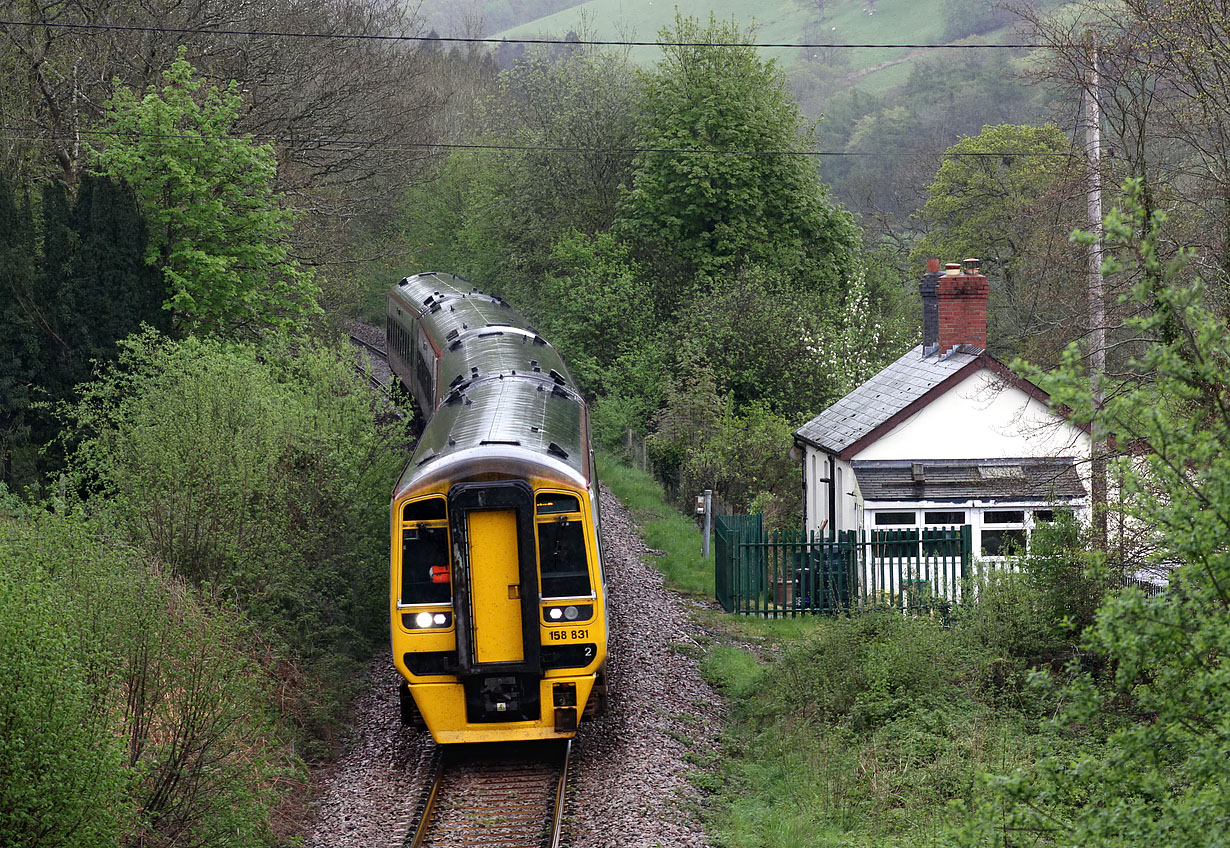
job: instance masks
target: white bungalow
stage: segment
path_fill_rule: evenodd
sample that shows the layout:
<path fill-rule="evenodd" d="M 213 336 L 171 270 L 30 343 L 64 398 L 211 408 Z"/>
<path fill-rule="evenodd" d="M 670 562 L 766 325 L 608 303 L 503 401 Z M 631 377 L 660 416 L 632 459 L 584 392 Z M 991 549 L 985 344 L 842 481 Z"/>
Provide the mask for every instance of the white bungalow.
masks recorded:
<path fill-rule="evenodd" d="M 1051 520 L 1059 509 L 1073 512 L 1087 521 L 1089 434 L 1050 408 L 1048 395 L 986 352 L 987 282 L 973 259 L 940 272 L 938 260 L 931 260 L 920 283 L 924 317 L 923 342 L 799 429 L 794 438 L 803 464 L 805 531 L 826 539 L 833 530 L 887 530 L 971 524 L 974 555 L 989 556 L 1024 546 L 1035 523 Z"/>

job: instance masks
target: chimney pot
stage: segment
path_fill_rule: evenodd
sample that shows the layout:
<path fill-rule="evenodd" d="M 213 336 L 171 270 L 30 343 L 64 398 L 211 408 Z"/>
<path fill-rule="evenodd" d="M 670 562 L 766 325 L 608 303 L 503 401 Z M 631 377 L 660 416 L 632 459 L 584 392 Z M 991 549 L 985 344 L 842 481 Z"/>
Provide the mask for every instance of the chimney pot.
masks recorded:
<path fill-rule="evenodd" d="M 955 262 L 945 264 L 945 276 L 956 276 L 960 274 L 962 269 L 961 263 Z"/>
<path fill-rule="evenodd" d="M 980 267 L 980 260 L 976 258 L 967 258 L 962 263 L 964 273 L 971 275 L 978 274 Z"/>

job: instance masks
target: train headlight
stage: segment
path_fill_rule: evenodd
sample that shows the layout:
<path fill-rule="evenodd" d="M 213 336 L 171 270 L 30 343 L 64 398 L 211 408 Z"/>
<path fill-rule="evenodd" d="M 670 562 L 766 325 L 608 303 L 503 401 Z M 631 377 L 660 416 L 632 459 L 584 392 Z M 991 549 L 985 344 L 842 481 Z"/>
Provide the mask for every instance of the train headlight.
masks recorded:
<path fill-rule="evenodd" d="M 402 617 L 402 626 L 409 630 L 420 630 L 436 628 L 446 628 L 452 625 L 452 614 L 448 612 L 442 612 L 423 611 L 415 614 L 405 613 Z"/>
<path fill-rule="evenodd" d="M 545 608 L 543 612 L 547 624 L 557 624 L 587 621 L 593 617 L 593 604 L 568 604 L 561 606 L 550 606 Z"/>

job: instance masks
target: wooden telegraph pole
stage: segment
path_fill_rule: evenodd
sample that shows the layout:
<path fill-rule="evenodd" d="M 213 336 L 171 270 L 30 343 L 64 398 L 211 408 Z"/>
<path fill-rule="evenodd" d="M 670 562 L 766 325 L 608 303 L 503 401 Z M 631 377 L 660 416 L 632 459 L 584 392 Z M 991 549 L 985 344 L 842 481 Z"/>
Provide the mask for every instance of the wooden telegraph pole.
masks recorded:
<path fill-rule="evenodd" d="M 1101 270 L 1103 259 L 1103 234 L 1100 165 L 1101 156 L 1100 145 L 1099 62 L 1098 48 L 1093 33 L 1087 33 L 1086 45 L 1089 55 L 1089 82 L 1085 95 L 1085 129 L 1087 164 L 1087 212 L 1090 231 L 1094 237 L 1088 247 L 1088 292 L 1090 333 L 1089 368 L 1091 389 L 1096 409 L 1100 411 L 1104 402 L 1105 348 L 1105 303 L 1104 282 Z M 1091 494 L 1093 527 L 1096 545 L 1104 551 L 1108 542 L 1106 441 L 1100 420 L 1095 418 L 1092 425 L 1091 440 Z"/>

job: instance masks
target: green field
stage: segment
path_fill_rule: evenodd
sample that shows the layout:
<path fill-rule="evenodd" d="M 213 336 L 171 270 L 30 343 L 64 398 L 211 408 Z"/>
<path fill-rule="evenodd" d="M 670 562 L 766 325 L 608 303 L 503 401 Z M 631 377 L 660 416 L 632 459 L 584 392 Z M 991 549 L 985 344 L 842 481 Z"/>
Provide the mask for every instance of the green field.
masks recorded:
<path fill-rule="evenodd" d="M 659 30 L 673 21 L 676 9 L 683 15 L 705 20 L 711 11 L 719 19 L 733 19 L 748 27 L 755 27 L 755 40 L 762 43 L 797 43 L 815 40 L 836 43 L 936 43 L 943 36 L 942 0 L 877 0 L 875 16 L 866 14 L 864 0 L 839 0 L 833 3 L 821 30 L 808 29 L 809 15 L 793 0 L 604 0 L 589 0 L 572 8 L 495 34 L 496 38 L 531 38 L 545 35 L 562 36 L 572 30 L 598 40 L 656 41 Z M 852 83 L 869 92 L 880 92 L 904 80 L 911 52 L 907 49 L 855 49 L 850 49 L 850 70 Z M 800 49 L 766 49 L 761 53 L 787 67 L 802 58 Z M 639 64 L 652 64 L 662 53 L 656 47 L 632 47 L 630 57 Z"/>

